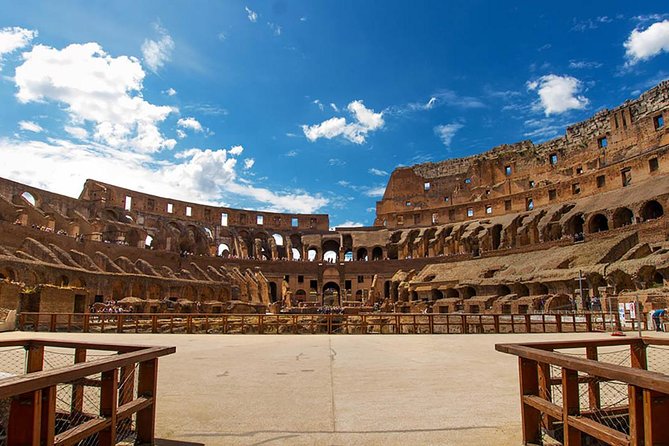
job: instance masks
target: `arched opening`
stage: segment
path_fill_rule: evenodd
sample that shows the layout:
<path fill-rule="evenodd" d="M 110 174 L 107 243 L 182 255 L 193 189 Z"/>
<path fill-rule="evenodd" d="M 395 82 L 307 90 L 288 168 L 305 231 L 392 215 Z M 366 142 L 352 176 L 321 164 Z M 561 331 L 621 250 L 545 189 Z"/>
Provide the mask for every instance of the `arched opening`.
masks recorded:
<path fill-rule="evenodd" d="M 381 247 L 377 246 L 378 247 L 374 247 L 372 251 L 372 260 L 375 261 L 382 260 L 383 256 L 383 250 Z"/>
<path fill-rule="evenodd" d="M 317 257 L 317 250 L 314 248 L 309 248 L 307 252 L 307 260 L 310 261 L 315 261 Z"/>
<path fill-rule="evenodd" d="M 634 223 L 634 216 L 632 211 L 625 207 L 616 209 L 613 215 L 613 228 L 618 228 L 626 226 Z"/>
<path fill-rule="evenodd" d="M 584 226 L 585 222 L 584 219 L 583 214 L 578 214 L 573 216 L 567 221 L 566 226 L 566 230 L 565 232 L 569 235 L 573 237 L 582 234 L 584 231 Z"/>
<path fill-rule="evenodd" d="M 345 262 L 349 262 L 353 260 L 353 254 L 352 250 L 348 249 L 350 250 L 346 250 L 344 254 L 344 260 Z"/>
<path fill-rule="evenodd" d="M 501 224 L 497 224 L 495 225 L 494 225 L 491 231 L 491 241 L 492 249 L 495 250 L 499 249 L 501 242 L 501 238 L 502 226 Z"/>
<path fill-rule="evenodd" d="M 295 299 L 299 302 L 305 302 L 306 300 L 306 295 L 307 297 L 306 291 L 302 289 L 298 289 L 295 293 Z"/>
<path fill-rule="evenodd" d="M 363 295 L 363 290 L 357 290 L 355 294 L 355 300 L 358 301 L 362 301 Z"/>
<path fill-rule="evenodd" d="M 391 281 L 385 281 L 384 284 L 384 298 L 390 298 L 391 292 Z"/>
<path fill-rule="evenodd" d="M 359 248 L 356 253 L 356 260 L 360 261 L 362 260 L 366 261 L 368 260 L 368 256 L 367 249 L 363 247 L 361 248 Z"/>
<path fill-rule="evenodd" d="M 32 206 L 36 206 L 36 200 L 34 196 L 29 192 L 26 191 L 21 194 L 21 197 Z"/>
<path fill-rule="evenodd" d="M 70 282 L 69 278 L 65 275 L 62 275 L 58 278 L 57 283 L 59 286 L 64 287 L 68 286 Z"/>
<path fill-rule="evenodd" d="M 324 261 L 330 263 L 336 263 L 338 258 L 338 253 L 332 250 L 329 250 L 324 253 L 323 258 Z"/>
<path fill-rule="evenodd" d="M 276 233 L 271 236 L 274 238 L 274 239 L 277 246 L 284 246 L 284 240 L 282 235 L 277 233 Z"/>
<path fill-rule="evenodd" d="M 291 249 L 292 257 L 295 260 L 299 260 L 301 259 L 301 255 L 298 249 L 294 248 Z"/>
<path fill-rule="evenodd" d="M 657 200 L 652 200 L 645 203 L 641 208 L 640 215 L 643 221 L 659 218 L 659 217 L 663 216 L 663 207 Z"/>
<path fill-rule="evenodd" d="M 536 294 L 541 295 L 547 295 L 549 292 L 548 288 L 545 284 L 541 283 L 539 283 L 535 285 L 536 290 Z"/>
<path fill-rule="evenodd" d="M 520 297 L 528 296 L 531 294 L 527 285 L 520 283 L 518 283 L 514 285 L 514 292 Z"/>
<path fill-rule="evenodd" d="M 325 305 L 336 306 L 340 304 L 339 298 L 340 296 L 340 288 L 338 284 L 334 282 L 327 282 L 323 287 L 323 304 Z"/>
<path fill-rule="evenodd" d="M 450 288 L 446 290 L 446 297 L 449 298 L 459 298 L 460 296 L 460 295 L 459 291 L 453 288 Z"/>
<path fill-rule="evenodd" d="M 442 299 L 444 296 L 442 291 L 438 289 L 432 289 L 432 293 L 431 291 L 432 297 L 431 295 L 433 301 L 434 300 Z"/>
<path fill-rule="evenodd" d="M 653 276 L 653 287 L 659 287 L 663 285 L 664 283 L 664 279 L 663 275 L 659 272 L 655 272 L 655 273 Z"/>
<path fill-rule="evenodd" d="M 0 280 L 2 280 L 6 279 L 10 281 L 16 281 L 16 275 L 13 269 L 8 267 L 6 267 L 1 270 L 0 271 Z"/>
<path fill-rule="evenodd" d="M 476 291 L 473 287 L 469 286 L 462 289 L 462 295 L 463 299 L 468 299 L 472 297 L 476 296 Z"/>
<path fill-rule="evenodd" d="M 141 237 L 138 231 L 138 230 L 133 228 L 130 231 L 126 232 L 125 238 L 125 242 L 129 245 L 134 247 L 138 247 L 141 239 Z"/>
<path fill-rule="evenodd" d="M 505 296 L 511 294 L 511 291 L 509 287 L 505 285 L 499 285 L 497 288 L 497 295 L 500 296 Z"/>
<path fill-rule="evenodd" d="M 230 255 L 230 249 L 228 245 L 224 243 L 220 243 L 217 250 L 217 255 L 221 257 L 228 258 Z"/>
<path fill-rule="evenodd" d="M 147 235 L 145 239 L 145 248 L 152 248 L 153 241 L 154 239 L 151 235 Z"/>
<path fill-rule="evenodd" d="M 277 286 L 275 282 L 269 282 L 270 294 L 270 299 L 272 303 L 277 302 Z"/>
<path fill-rule="evenodd" d="M 595 214 L 589 221 L 588 229 L 590 233 L 594 233 L 601 232 L 609 230 L 608 219 L 602 214 Z"/>

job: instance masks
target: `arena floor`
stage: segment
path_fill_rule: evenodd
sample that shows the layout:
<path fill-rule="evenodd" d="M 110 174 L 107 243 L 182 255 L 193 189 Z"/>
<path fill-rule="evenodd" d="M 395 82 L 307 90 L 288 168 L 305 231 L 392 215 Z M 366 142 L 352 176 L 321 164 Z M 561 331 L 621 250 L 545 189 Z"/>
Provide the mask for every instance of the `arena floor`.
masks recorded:
<path fill-rule="evenodd" d="M 177 346 L 177 354 L 160 359 L 157 434 L 163 445 L 255 445 L 278 444 L 301 445 L 474 445 L 479 444 L 516 445 L 521 444 L 517 358 L 494 351 L 494 343 L 586 338 L 609 338 L 608 334 L 459 335 L 233 335 L 35 334 L 14 332 L 0 334 L 0 339 L 15 337 L 67 338 L 84 341 Z"/>

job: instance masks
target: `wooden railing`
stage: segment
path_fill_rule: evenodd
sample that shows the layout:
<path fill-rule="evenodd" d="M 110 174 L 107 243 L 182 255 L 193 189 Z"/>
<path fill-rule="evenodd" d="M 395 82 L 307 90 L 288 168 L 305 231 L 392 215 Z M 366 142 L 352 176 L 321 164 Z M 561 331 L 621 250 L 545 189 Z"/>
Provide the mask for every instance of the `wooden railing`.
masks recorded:
<path fill-rule="evenodd" d="M 669 431 L 666 425 L 669 415 L 669 339 L 637 337 L 596 340 L 514 344 L 496 344 L 496 350 L 519 357 L 519 371 L 523 444 L 543 444 L 546 436 L 568 445 L 594 444 L 629 445 L 656 445 L 669 444 Z"/>
<path fill-rule="evenodd" d="M 618 314 L 598 313 L 568 314 L 468 314 L 460 313 L 436 314 L 371 313 L 357 314 L 178 314 L 127 313 L 123 314 L 107 313 L 85 314 L 61 313 L 20 313 L 19 318 L 19 329 L 26 331 L 107 332 L 128 333 L 203 333 L 236 334 L 248 333 L 259 334 L 314 334 L 319 333 L 338 334 L 450 334 L 491 333 L 551 333 L 609 331 L 633 328 L 630 326 L 621 326 Z"/>
<path fill-rule="evenodd" d="M 154 444 L 158 358 L 175 352 L 175 347 L 151 347 L 43 340 L 9 340 L 0 342 L 0 372 L 9 377 L 0 380 L 0 433 L 0 444 L 12 445 L 53 445 L 62 446 L 80 444 L 111 445 L 121 443 Z"/>

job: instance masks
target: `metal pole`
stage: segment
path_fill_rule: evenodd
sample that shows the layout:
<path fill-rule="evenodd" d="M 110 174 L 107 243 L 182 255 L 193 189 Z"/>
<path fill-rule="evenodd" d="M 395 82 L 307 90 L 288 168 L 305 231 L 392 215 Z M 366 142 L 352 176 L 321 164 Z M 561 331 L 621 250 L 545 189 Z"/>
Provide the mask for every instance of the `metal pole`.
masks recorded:
<path fill-rule="evenodd" d="M 585 308 L 584 309 L 585 304 L 583 294 L 583 290 L 582 279 L 583 279 L 581 270 L 579 270 L 579 278 L 578 276 L 579 284 L 579 288 L 581 307 L 582 312 Z"/>
<path fill-rule="evenodd" d="M 641 318 L 640 303 L 639 305 L 638 295 L 636 295 L 635 298 L 635 304 L 637 320 L 638 328 L 638 334 L 640 338 L 642 335 Z"/>

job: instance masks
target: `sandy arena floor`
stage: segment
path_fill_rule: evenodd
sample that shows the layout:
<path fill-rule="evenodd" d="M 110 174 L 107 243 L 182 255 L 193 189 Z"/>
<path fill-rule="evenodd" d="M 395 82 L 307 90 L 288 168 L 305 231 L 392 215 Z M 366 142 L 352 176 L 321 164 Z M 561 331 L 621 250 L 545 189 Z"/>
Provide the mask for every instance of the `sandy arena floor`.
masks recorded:
<path fill-rule="evenodd" d="M 18 336 L 177 346 L 177 354 L 160 359 L 159 374 L 157 435 L 171 445 L 257 445 L 264 444 L 317 445 L 520 445 L 520 420 L 516 357 L 494 351 L 494 343 L 587 338 L 609 338 L 608 334 L 461 335 L 228 335 L 34 334 L 13 332 L 0 334 L 0 339 Z"/>

